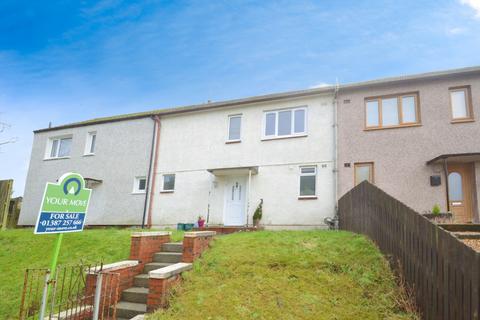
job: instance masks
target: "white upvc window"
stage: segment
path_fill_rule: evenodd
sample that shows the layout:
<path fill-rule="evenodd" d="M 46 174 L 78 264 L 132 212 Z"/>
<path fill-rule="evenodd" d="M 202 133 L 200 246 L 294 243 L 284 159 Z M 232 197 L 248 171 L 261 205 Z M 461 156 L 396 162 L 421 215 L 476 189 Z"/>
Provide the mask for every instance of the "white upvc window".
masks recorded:
<path fill-rule="evenodd" d="M 163 177 L 162 189 L 161 192 L 173 192 L 175 188 L 175 174 L 164 174 Z"/>
<path fill-rule="evenodd" d="M 86 142 L 85 148 L 84 155 L 93 155 L 95 154 L 96 140 L 97 133 L 94 131 L 90 132 L 88 132 Z"/>
<path fill-rule="evenodd" d="M 70 156 L 72 141 L 72 135 L 68 136 L 56 137 L 49 139 L 47 144 L 46 159 L 65 158 Z"/>
<path fill-rule="evenodd" d="M 303 136 L 307 135 L 307 107 L 298 107 L 294 108 L 268 111 L 264 111 L 263 130 L 263 139 L 271 139 L 288 137 Z"/>
<path fill-rule="evenodd" d="M 146 188 L 147 180 L 145 176 L 136 176 L 134 180 L 133 194 L 134 193 L 144 193 L 146 192 Z"/>
<path fill-rule="evenodd" d="M 230 115 L 228 118 L 228 131 L 227 142 L 237 142 L 241 141 L 241 129 L 242 115 Z"/>
<path fill-rule="evenodd" d="M 299 198 L 316 198 L 316 186 L 317 166 L 301 166 L 300 169 L 300 179 Z"/>

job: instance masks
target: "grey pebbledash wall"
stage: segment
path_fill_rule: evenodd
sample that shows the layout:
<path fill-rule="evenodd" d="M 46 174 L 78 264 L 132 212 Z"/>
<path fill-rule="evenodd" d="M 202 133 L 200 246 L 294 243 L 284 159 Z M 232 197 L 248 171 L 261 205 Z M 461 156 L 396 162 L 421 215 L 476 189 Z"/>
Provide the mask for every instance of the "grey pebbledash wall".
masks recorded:
<path fill-rule="evenodd" d="M 46 182 L 56 181 L 63 173 L 70 171 L 79 172 L 83 177 L 103 180 L 100 184 L 94 186 L 86 221 L 86 224 L 107 225 L 138 225 L 142 223 L 145 194 L 133 194 L 134 176 L 147 176 L 149 163 L 154 121 L 149 117 L 132 120 L 104 123 L 59 130 L 35 133 L 19 225 L 33 225 L 36 221 L 41 200 Z M 44 159 L 48 138 L 61 136 L 66 134 L 73 134 L 72 146 L 70 157 L 65 159 Z M 84 155 L 87 134 L 92 131 L 97 131 L 95 155 Z"/>

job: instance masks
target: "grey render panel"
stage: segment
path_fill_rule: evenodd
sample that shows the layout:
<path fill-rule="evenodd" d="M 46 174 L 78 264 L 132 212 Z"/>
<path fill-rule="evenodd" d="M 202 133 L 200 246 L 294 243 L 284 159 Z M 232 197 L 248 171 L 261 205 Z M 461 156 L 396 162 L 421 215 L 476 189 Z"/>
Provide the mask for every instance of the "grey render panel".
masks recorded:
<path fill-rule="evenodd" d="M 23 204 L 19 220 L 19 225 L 31 225 L 35 223 L 46 182 L 54 182 L 64 173 L 70 171 L 78 172 L 85 177 L 102 180 L 101 184 L 94 186 L 86 220 L 86 224 L 93 225 L 137 225 L 142 223 L 145 194 L 132 194 L 135 176 L 147 176 L 149 163 L 154 121 L 148 118 L 134 120 L 115 122 L 37 133 L 34 136 L 31 158 L 27 178 Z M 48 138 L 67 134 L 73 134 L 71 155 L 69 159 L 44 160 Z M 87 134 L 92 131 L 97 131 L 95 155 L 89 156 L 84 155 Z"/>
<path fill-rule="evenodd" d="M 480 152 L 480 72 L 433 79 L 417 79 L 395 84 L 384 84 L 373 87 L 345 89 L 339 91 L 338 102 L 338 196 L 340 197 L 354 186 L 354 162 L 375 162 L 375 184 L 419 212 L 431 210 L 434 204 L 438 204 L 446 211 L 446 197 L 445 180 L 442 165 L 426 165 L 427 161 L 443 154 Z M 366 97 L 409 92 L 419 91 L 421 126 L 378 130 L 364 131 L 365 110 L 364 101 Z M 451 124 L 451 112 L 449 100 L 449 87 L 471 85 L 475 122 Z M 429 179 L 430 175 L 441 175 L 442 182 L 440 186 L 434 187 L 430 186 Z M 351 167 L 346 167 L 343 163 L 351 163 Z"/>

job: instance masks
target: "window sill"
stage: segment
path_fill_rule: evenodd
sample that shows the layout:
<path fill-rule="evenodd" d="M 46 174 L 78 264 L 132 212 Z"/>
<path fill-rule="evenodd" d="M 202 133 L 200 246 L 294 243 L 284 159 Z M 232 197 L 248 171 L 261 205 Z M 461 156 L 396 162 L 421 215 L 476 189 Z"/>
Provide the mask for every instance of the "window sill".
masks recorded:
<path fill-rule="evenodd" d="M 298 200 L 316 200 L 317 198 L 317 196 L 300 196 L 299 195 Z"/>
<path fill-rule="evenodd" d="M 368 127 L 364 128 L 364 131 L 370 131 L 381 130 L 394 129 L 410 127 L 419 127 L 423 125 L 420 123 L 416 123 L 414 124 L 407 124 L 391 126 L 381 127 Z"/>
<path fill-rule="evenodd" d="M 451 120 L 451 122 L 452 124 L 463 123 L 475 122 L 476 121 L 472 118 L 465 118 L 463 119 L 455 119 Z"/>
<path fill-rule="evenodd" d="M 133 192 L 130 194 L 135 195 L 139 195 L 146 194 L 146 192 L 142 191 L 143 192 L 139 191 L 137 192 Z"/>
<path fill-rule="evenodd" d="M 174 193 L 174 190 L 161 190 L 160 193 L 166 193 L 166 194 L 170 193 Z"/>
<path fill-rule="evenodd" d="M 224 143 L 226 144 L 230 144 L 241 143 L 241 140 L 228 140 Z"/>
<path fill-rule="evenodd" d="M 45 161 L 58 160 L 66 159 L 70 159 L 72 157 L 68 156 L 64 156 L 66 157 L 60 157 L 46 158 L 42 159 Z"/>
<path fill-rule="evenodd" d="M 93 156 L 96 154 L 94 153 L 90 153 L 82 155 L 85 157 Z"/>
<path fill-rule="evenodd" d="M 307 134 L 302 134 L 300 135 L 294 135 L 282 136 L 268 137 L 264 137 L 260 140 L 262 141 L 279 140 L 283 139 L 298 138 L 306 137 L 309 135 Z"/>

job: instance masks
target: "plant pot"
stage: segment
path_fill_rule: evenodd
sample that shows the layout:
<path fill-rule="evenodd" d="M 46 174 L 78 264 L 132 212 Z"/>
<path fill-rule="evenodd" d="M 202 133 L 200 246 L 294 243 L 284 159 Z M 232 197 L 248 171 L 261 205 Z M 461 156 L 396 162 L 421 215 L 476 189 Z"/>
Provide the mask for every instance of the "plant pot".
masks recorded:
<path fill-rule="evenodd" d="M 423 214 L 423 216 L 429 219 L 447 219 L 452 218 L 452 213 L 438 213 L 440 214 L 426 213 L 428 214 Z"/>
<path fill-rule="evenodd" d="M 198 226 L 199 228 L 203 228 L 205 223 L 205 220 L 198 220 L 197 223 L 198 221 Z"/>

